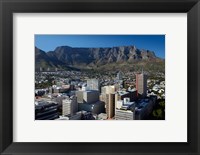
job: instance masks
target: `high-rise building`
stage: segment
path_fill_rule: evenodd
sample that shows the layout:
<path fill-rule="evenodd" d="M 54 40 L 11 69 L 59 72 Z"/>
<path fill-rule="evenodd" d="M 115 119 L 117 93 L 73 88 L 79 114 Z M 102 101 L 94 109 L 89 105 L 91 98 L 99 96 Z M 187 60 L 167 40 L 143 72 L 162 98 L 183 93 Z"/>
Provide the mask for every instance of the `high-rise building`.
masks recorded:
<path fill-rule="evenodd" d="M 94 113 L 95 114 L 104 113 L 105 111 L 105 103 L 101 101 L 99 101 L 99 91 L 95 90 L 88 90 L 84 91 L 80 90 L 82 91 L 76 91 L 77 100 L 78 104 L 78 107 L 79 111 L 83 111 L 82 110 Z"/>
<path fill-rule="evenodd" d="M 106 94 L 115 93 L 115 89 L 116 89 L 114 85 L 110 85 L 112 86 L 107 86 L 101 87 L 101 92 L 102 94 Z"/>
<path fill-rule="evenodd" d="M 77 101 L 79 103 L 84 103 L 83 96 L 83 92 L 85 91 L 76 91 Z"/>
<path fill-rule="evenodd" d="M 114 117 L 115 113 L 115 86 L 103 86 L 101 90 L 102 92 L 100 100 L 104 102 L 105 102 L 106 113 L 108 118 L 110 118 Z"/>
<path fill-rule="evenodd" d="M 93 103 L 99 101 L 99 91 L 93 90 L 84 91 L 80 90 L 82 91 L 76 91 L 77 101 L 79 103 Z"/>
<path fill-rule="evenodd" d="M 78 105 L 76 96 L 72 96 L 72 97 L 64 99 L 62 103 L 62 115 L 74 115 L 78 110 Z"/>
<path fill-rule="evenodd" d="M 114 117 L 115 113 L 115 94 L 107 94 L 108 96 L 108 102 L 106 104 L 106 113 L 108 118 L 110 118 Z"/>
<path fill-rule="evenodd" d="M 136 74 L 136 84 L 137 96 L 139 96 L 146 97 L 147 89 L 147 76 L 143 73 L 139 74 Z"/>
<path fill-rule="evenodd" d="M 98 79 L 88 79 L 87 82 L 87 89 L 90 90 L 98 90 L 98 92 L 100 88 L 100 84 Z"/>

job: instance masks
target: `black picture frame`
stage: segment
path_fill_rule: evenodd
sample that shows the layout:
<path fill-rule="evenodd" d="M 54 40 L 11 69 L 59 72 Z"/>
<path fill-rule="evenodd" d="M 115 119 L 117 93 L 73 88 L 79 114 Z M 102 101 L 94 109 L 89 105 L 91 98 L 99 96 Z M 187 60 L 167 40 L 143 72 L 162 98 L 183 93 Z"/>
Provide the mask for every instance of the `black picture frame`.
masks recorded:
<path fill-rule="evenodd" d="M 200 47 L 199 41 L 200 43 L 200 4 L 199 0 L 83 0 L 6 0 L 0 0 L 0 150 L 1 154 L 50 154 L 94 154 L 98 155 L 105 154 L 132 154 L 136 155 L 155 154 L 160 154 L 164 155 L 170 154 L 195 155 L 200 154 L 200 107 L 199 103 L 200 95 L 198 95 L 200 86 L 199 78 L 200 76 L 200 61 L 199 63 L 200 57 L 199 51 Z M 13 33 L 13 13 L 47 13 L 49 12 L 53 13 L 74 12 L 87 12 L 92 13 L 97 12 L 126 13 L 130 12 L 151 13 L 187 13 L 188 28 L 187 30 L 188 56 L 187 60 L 188 60 L 187 68 L 188 72 L 187 76 L 188 80 L 187 84 L 188 88 L 188 143 L 53 143 L 55 142 L 47 143 L 19 143 L 13 142 L 13 95 Z"/>

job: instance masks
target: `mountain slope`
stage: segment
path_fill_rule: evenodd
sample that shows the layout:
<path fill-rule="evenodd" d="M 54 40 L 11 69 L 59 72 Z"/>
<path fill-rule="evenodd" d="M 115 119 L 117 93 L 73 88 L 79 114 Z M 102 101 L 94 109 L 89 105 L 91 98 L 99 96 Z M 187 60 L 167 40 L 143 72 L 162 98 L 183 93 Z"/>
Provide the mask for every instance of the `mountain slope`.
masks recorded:
<path fill-rule="evenodd" d="M 130 64 L 138 65 L 139 64 L 143 64 L 144 67 L 146 63 L 147 64 L 153 64 L 165 62 L 163 60 L 157 57 L 153 51 L 146 50 L 142 50 L 138 49 L 134 46 L 124 46 L 108 48 L 74 48 L 67 46 L 59 46 L 61 47 L 57 47 L 54 51 L 51 51 L 46 53 L 36 48 L 36 66 L 41 66 L 39 65 L 46 64 L 42 66 L 48 67 L 46 66 L 55 67 L 53 66 L 59 67 L 68 66 L 77 68 L 82 69 L 95 69 L 99 68 L 99 69 L 103 68 L 106 69 L 106 66 L 110 66 L 118 64 L 118 68 L 119 67 L 124 65 L 129 68 Z M 40 51 L 39 57 L 38 55 L 38 51 Z"/>
<path fill-rule="evenodd" d="M 44 68 L 51 67 L 55 67 L 57 65 L 55 61 L 54 63 L 49 56 L 43 51 L 39 49 L 36 47 L 35 48 L 35 61 L 36 59 L 35 64 L 36 65 L 35 68 L 40 68 L 40 67 Z"/>

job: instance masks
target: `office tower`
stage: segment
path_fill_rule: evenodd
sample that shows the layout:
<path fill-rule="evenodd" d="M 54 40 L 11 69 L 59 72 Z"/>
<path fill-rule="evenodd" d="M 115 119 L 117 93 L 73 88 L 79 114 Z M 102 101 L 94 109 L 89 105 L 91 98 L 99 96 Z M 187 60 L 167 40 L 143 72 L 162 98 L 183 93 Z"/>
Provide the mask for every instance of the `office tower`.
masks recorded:
<path fill-rule="evenodd" d="M 88 79 L 87 82 L 87 89 L 90 90 L 98 90 L 99 92 L 100 84 L 98 79 Z"/>
<path fill-rule="evenodd" d="M 89 103 L 93 103 L 99 101 L 99 91 L 93 91 L 95 90 L 91 91 L 84 91 L 83 96 L 83 98 L 84 102 Z"/>
<path fill-rule="evenodd" d="M 106 104 L 106 113 L 108 118 L 110 118 L 114 117 L 115 111 L 115 94 L 107 94 L 108 98 L 108 102 Z"/>
<path fill-rule="evenodd" d="M 136 84 L 137 96 L 139 96 L 146 97 L 147 87 L 147 76 L 143 73 L 139 74 L 136 74 Z"/>
<path fill-rule="evenodd" d="M 77 91 L 76 94 L 77 98 L 78 106 L 79 111 L 84 111 L 82 110 L 96 114 L 103 113 L 105 112 L 105 103 L 101 101 L 99 101 L 99 91 L 95 90 L 87 90 L 85 91 Z"/>
<path fill-rule="evenodd" d="M 93 90 L 87 90 L 89 91 L 85 90 L 87 91 L 76 91 L 77 101 L 79 103 L 93 103 L 99 101 L 99 91 Z"/>
<path fill-rule="evenodd" d="M 78 105 L 76 96 L 73 96 L 69 98 L 63 100 L 62 105 L 62 115 L 74 115 L 78 110 Z"/>
<path fill-rule="evenodd" d="M 110 118 L 114 117 L 115 113 L 115 86 L 106 86 L 102 87 L 101 101 L 105 102 L 106 112 L 108 118 Z"/>
<path fill-rule="evenodd" d="M 114 85 L 110 86 L 107 86 L 101 87 L 101 92 L 102 94 L 106 94 L 115 93 L 115 89 L 116 89 Z"/>
<path fill-rule="evenodd" d="M 83 98 L 83 92 L 85 91 L 76 91 L 77 101 L 79 103 L 84 103 Z"/>

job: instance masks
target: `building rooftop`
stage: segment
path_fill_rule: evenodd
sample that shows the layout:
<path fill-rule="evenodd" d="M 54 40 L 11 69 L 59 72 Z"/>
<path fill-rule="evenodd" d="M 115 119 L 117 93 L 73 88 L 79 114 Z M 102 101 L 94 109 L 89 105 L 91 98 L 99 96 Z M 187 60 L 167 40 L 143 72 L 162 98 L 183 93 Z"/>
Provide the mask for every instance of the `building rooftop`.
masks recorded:
<path fill-rule="evenodd" d="M 58 104 L 56 102 L 52 101 L 47 102 L 45 101 L 35 101 L 35 105 L 38 106 L 46 106 L 52 104 Z"/>
<path fill-rule="evenodd" d="M 140 110 L 147 106 L 149 103 L 149 99 L 141 99 L 143 100 L 139 100 L 139 102 L 137 102 L 136 106 L 136 110 Z"/>
<path fill-rule="evenodd" d="M 60 117 L 54 120 L 69 120 L 69 117 L 65 116 L 58 116 Z"/>
<path fill-rule="evenodd" d="M 135 108 L 135 102 L 126 102 L 129 104 L 123 104 L 120 109 L 121 110 L 128 110 L 133 111 Z"/>
<path fill-rule="evenodd" d="M 122 91 L 118 91 L 119 96 L 120 95 L 124 95 L 129 93 L 130 92 Z"/>
<path fill-rule="evenodd" d="M 86 92 L 100 92 L 97 90 L 79 90 L 77 91 Z"/>

